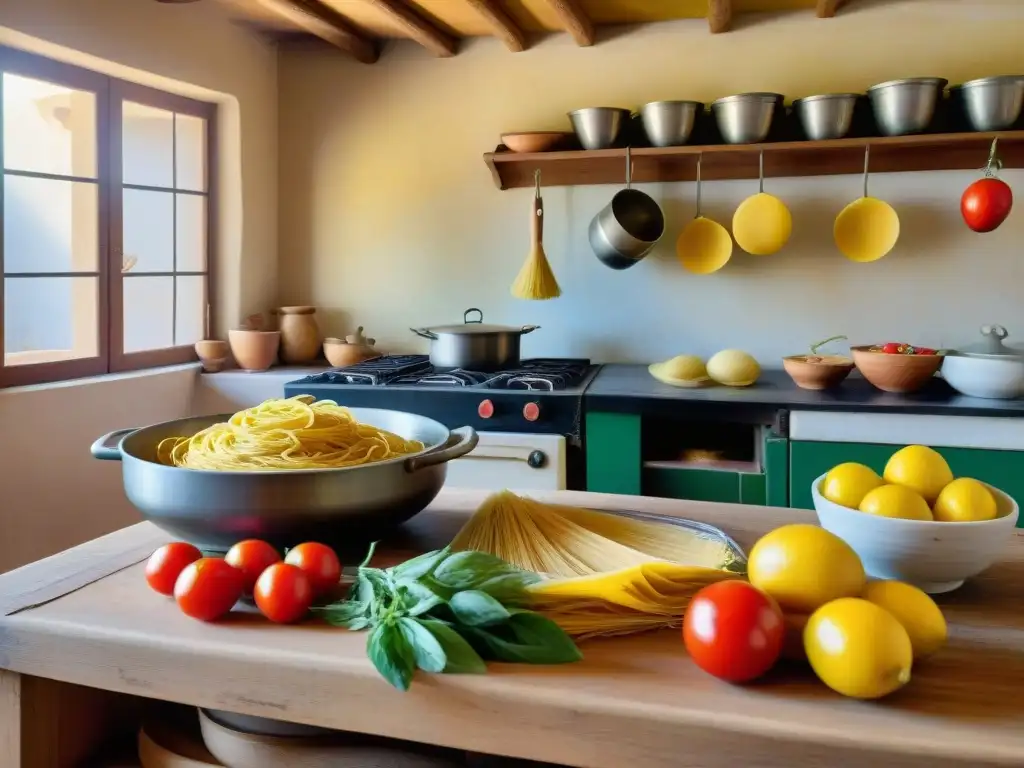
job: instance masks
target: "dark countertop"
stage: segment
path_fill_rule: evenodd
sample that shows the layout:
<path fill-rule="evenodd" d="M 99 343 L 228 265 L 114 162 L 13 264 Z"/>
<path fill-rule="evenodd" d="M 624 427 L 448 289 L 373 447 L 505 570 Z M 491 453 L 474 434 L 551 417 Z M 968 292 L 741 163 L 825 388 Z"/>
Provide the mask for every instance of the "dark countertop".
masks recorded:
<path fill-rule="evenodd" d="M 811 391 L 798 388 L 783 370 L 765 370 L 757 383 L 745 388 L 714 386 L 693 389 L 672 387 L 654 379 L 643 364 L 605 364 L 585 393 L 586 409 L 610 412 L 718 417 L 725 411 L 737 419 L 770 423 L 778 410 L 816 410 L 862 412 L 888 412 L 956 416 L 1024 417 L 1024 400 L 988 400 L 960 395 L 938 377 L 922 391 L 907 395 L 885 393 L 875 388 L 854 371 L 838 388 L 828 391 Z"/>

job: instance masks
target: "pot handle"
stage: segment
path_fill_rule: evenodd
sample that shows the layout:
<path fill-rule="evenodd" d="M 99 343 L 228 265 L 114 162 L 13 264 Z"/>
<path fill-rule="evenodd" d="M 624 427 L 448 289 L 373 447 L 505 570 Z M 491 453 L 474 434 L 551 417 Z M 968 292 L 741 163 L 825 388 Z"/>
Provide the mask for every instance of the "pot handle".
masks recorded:
<path fill-rule="evenodd" d="M 464 324 L 475 323 L 483 323 L 483 315 L 482 311 L 478 308 L 468 308 L 464 313 Z M 469 315 L 474 312 L 478 314 L 478 318 L 474 320 L 469 320 Z"/>
<path fill-rule="evenodd" d="M 431 340 L 437 340 L 438 337 L 432 332 L 427 329 L 421 328 L 420 329 L 414 328 L 409 328 L 413 333 L 421 337 Z"/>
<path fill-rule="evenodd" d="M 90 452 L 93 458 L 101 460 L 114 460 L 118 461 L 122 460 L 122 455 L 120 445 L 124 438 L 129 434 L 137 430 L 134 428 L 127 428 L 111 432 L 97 439 L 90 447 Z"/>
<path fill-rule="evenodd" d="M 472 427 L 467 426 L 453 430 L 449 439 L 444 447 L 419 456 L 409 458 L 405 462 L 405 468 L 407 472 L 412 473 L 422 469 L 444 463 L 467 454 L 477 446 L 479 438 L 476 432 Z"/>
<path fill-rule="evenodd" d="M 536 330 L 540 329 L 541 326 L 537 325 L 524 325 L 521 329 L 521 334 L 524 335 L 532 332 Z"/>

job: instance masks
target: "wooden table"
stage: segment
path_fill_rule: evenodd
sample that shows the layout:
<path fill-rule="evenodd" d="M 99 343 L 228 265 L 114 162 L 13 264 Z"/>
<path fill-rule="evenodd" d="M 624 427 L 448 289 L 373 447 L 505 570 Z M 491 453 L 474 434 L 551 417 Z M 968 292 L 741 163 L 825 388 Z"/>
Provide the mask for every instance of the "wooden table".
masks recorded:
<path fill-rule="evenodd" d="M 746 687 L 731 687 L 704 674 L 689 661 L 676 631 L 583 643 L 584 661 L 564 666 L 493 665 L 487 676 L 418 675 L 410 691 L 401 694 L 381 680 L 365 656 L 365 635 L 314 624 L 276 627 L 251 614 L 237 614 L 216 625 L 192 621 L 145 586 L 141 561 L 168 537 L 150 524 L 139 524 L 0 577 L 0 749 L 2 768 L 64 768 L 77 764 L 137 696 L 485 752 L 591 768 L 846 767 L 931 768 L 1024 765 L 1024 717 L 1018 697 L 1024 694 L 1024 532 L 1017 532 L 1000 564 L 941 601 L 951 627 L 951 642 L 938 656 L 916 668 L 908 687 L 881 702 L 860 702 L 836 696 L 799 666 L 773 672 L 768 681 Z M 719 525 L 746 548 L 763 532 L 786 522 L 813 520 L 804 511 L 568 492 L 534 494 L 545 500 L 606 509 L 623 508 L 683 516 Z M 446 491 L 409 525 L 401 547 L 411 552 L 444 544 L 484 497 L 481 491 Z"/>

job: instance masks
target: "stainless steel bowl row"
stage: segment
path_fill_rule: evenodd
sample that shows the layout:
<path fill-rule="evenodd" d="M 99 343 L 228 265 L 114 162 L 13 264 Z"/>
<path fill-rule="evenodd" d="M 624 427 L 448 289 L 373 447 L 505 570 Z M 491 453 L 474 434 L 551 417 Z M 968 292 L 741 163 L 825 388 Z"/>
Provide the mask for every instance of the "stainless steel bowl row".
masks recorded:
<path fill-rule="evenodd" d="M 924 132 L 930 124 L 947 81 L 941 78 L 928 77 L 893 80 L 872 86 L 867 92 L 878 127 L 884 135 L 893 136 Z M 1024 105 L 1024 75 L 990 77 L 969 81 L 950 89 L 951 97 L 962 109 L 971 127 L 979 132 L 1009 129 L 1019 119 Z M 720 133 L 727 144 L 757 143 L 766 140 L 774 117 L 783 100 L 782 95 L 774 93 L 745 93 L 718 99 L 710 105 Z M 838 139 L 846 136 L 851 126 L 858 93 L 829 93 L 801 98 L 793 102 L 793 108 L 808 138 L 812 140 Z M 696 100 L 652 101 L 641 108 L 639 114 L 648 140 L 656 147 L 680 146 L 687 143 L 704 104 Z M 631 116 L 630 110 L 616 107 L 592 107 L 575 110 L 568 115 L 584 150 L 605 149 L 613 146 Z"/>

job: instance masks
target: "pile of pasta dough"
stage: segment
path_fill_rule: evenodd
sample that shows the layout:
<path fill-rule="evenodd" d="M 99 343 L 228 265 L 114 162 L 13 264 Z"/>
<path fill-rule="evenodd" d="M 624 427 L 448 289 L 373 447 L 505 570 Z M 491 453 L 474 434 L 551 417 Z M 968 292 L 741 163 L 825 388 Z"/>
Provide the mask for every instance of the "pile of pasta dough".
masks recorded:
<path fill-rule="evenodd" d="M 746 560 L 741 550 L 728 539 L 696 523 L 683 520 L 669 522 L 558 505 L 549 505 L 505 491 L 489 496 L 454 539 L 452 549 L 486 551 L 518 567 L 544 576 L 542 581 L 531 587 L 531 607 L 548 615 L 568 633 L 578 638 L 624 634 L 671 626 L 678 626 L 693 594 L 705 585 L 743 574 Z"/>

